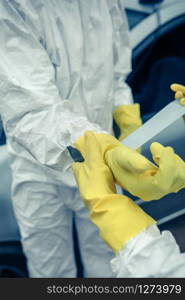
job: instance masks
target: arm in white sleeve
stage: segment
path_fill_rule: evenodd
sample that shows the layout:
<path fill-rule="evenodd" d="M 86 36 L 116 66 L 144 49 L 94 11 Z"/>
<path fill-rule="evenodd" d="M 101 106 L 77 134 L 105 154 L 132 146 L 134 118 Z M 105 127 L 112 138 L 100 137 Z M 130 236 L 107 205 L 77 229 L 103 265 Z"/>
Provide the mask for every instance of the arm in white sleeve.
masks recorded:
<path fill-rule="evenodd" d="M 112 268 L 117 277 L 139 277 L 143 278 L 152 277 L 164 278 L 177 277 L 185 277 L 185 254 L 180 253 L 179 247 L 176 242 L 172 234 L 168 231 L 164 231 L 161 233 L 156 225 L 153 225 L 147 229 L 137 236 L 128 242 L 127 244 L 111 262 Z"/>
<path fill-rule="evenodd" d="M 17 155 L 25 155 L 37 160 L 42 164 L 53 169 L 64 169 L 68 164 L 70 159 L 66 147 L 72 143 L 87 130 L 101 130 L 98 126 L 89 122 L 86 118 L 73 113 L 69 101 L 60 98 L 55 82 L 55 76 L 53 67 L 46 52 L 37 39 L 33 32 L 16 11 L 9 1 L 2 0 L 0 3 L 0 67 L 0 112 L 5 130 L 11 145 L 16 149 Z"/>
<path fill-rule="evenodd" d="M 125 12 L 123 1 L 121 0 L 118 5 L 116 1 L 112 3 L 112 12 L 111 12 L 114 31 L 113 43 L 114 51 L 114 105 L 114 109 L 122 105 L 126 104 L 133 104 L 133 98 L 132 94 L 131 89 L 126 82 L 126 78 L 131 71 L 131 57 L 132 51 L 129 39 L 129 33 L 127 19 Z M 113 13 L 116 9 L 119 13 Z"/>

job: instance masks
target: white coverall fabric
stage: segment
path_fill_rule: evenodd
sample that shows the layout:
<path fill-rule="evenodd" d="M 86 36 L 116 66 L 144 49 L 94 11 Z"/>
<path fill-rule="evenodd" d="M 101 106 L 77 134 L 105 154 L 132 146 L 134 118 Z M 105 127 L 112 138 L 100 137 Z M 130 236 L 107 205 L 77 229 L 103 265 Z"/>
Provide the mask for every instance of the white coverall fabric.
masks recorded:
<path fill-rule="evenodd" d="M 168 231 L 164 231 L 161 233 L 156 225 L 153 225 L 131 240 L 127 244 L 111 262 L 111 267 L 117 278 L 126 278 L 133 277 L 150 278 L 155 277 L 160 278 L 181 277 L 185 277 L 185 253 L 180 253 L 180 250 L 172 234 Z"/>
<path fill-rule="evenodd" d="M 70 173 L 65 171 L 72 161 L 65 146 L 70 145 L 87 130 L 111 132 L 112 124 L 112 112 L 116 106 L 132 103 L 132 96 L 129 87 L 123 82 L 130 70 L 130 61 L 131 51 L 128 38 L 127 24 L 122 0 L 43 0 L 0 0 L 0 113 L 8 140 L 8 146 L 12 159 L 13 185 L 12 191 L 15 210 L 22 235 L 23 247 L 27 256 L 31 277 L 50 277 L 74 276 L 75 270 L 72 255 L 67 245 L 71 244 L 72 237 L 69 232 L 70 225 L 66 223 L 70 218 L 65 208 L 70 201 L 72 196 L 70 190 L 66 187 L 60 188 L 62 183 L 69 186 L 75 186 Z M 86 261 L 89 271 L 92 267 L 93 272 L 88 271 L 85 276 L 112 276 L 107 270 L 107 265 L 110 260 L 110 254 L 109 250 L 97 253 L 96 246 Z M 82 227 L 80 234 L 85 237 L 86 250 L 96 245 L 97 233 L 87 235 L 94 230 L 86 215 L 80 218 L 89 225 Z M 75 201 L 73 201 L 69 209 L 77 212 Z"/>
<path fill-rule="evenodd" d="M 13 203 L 15 208 L 15 212 L 18 219 L 25 252 L 28 258 L 28 262 L 29 272 L 31 277 L 76 277 L 76 266 L 74 258 L 73 247 L 72 222 L 74 217 L 78 237 L 80 250 L 84 267 L 84 277 L 107 277 L 112 276 L 111 269 L 109 262 L 112 257 L 112 252 L 105 243 L 103 243 L 99 236 L 97 227 L 90 221 L 87 210 L 84 206 L 77 189 L 62 185 L 55 185 L 50 176 L 43 172 L 43 167 L 33 163 L 28 160 L 13 159 L 12 166 L 18 176 L 13 181 Z M 35 172 L 37 172 L 36 181 L 34 180 Z"/>

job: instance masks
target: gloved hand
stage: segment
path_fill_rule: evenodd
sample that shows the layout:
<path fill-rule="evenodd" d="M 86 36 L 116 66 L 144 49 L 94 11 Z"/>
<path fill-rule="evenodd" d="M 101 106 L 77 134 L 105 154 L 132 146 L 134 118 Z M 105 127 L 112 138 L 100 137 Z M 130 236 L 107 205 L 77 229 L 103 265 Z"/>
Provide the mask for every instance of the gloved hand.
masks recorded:
<path fill-rule="evenodd" d="M 153 224 L 155 224 L 155 220 L 148 215 L 128 197 L 122 195 L 116 194 L 116 191 L 112 172 L 106 164 L 104 158 L 104 154 L 108 145 L 108 139 L 110 148 L 119 147 L 113 144 L 120 144 L 117 140 L 107 134 L 94 134 L 91 132 L 86 132 L 86 134 L 77 141 L 75 145 L 82 153 L 85 161 L 80 163 L 74 163 L 72 168 L 78 185 L 79 187 L 81 196 L 90 212 L 90 217 L 100 230 L 100 234 L 103 240 L 112 248 L 115 253 L 119 252 L 128 241 Z M 102 146 L 103 141 L 100 143 L 100 138 L 105 140 L 104 146 Z"/>
<path fill-rule="evenodd" d="M 177 99 L 181 101 L 179 102 L 183 105 L 185 105 L 185 86 L 178 84 L 173 84 L 170 86 L 171 90 L 175 92 L 175 99 Z"/>
<path fill-rule="evenodd" d="M 152 200 L 156 200 L 161 198 L 169 193 L 174 193 L 185 187 L 185 162 L 177 155 L 176 155 L 171 147 L 164 147 L 158 143 L 153 143 L 150 147 L 154 162 L 157 164 L 154 165 L 141 155 L 134 152 L 128 151 L 128 148 L 116 148 L 111 150 L 106 153 L 105 158 L 106 161 L 112 171 L 117 182 L 119 184 L 125 189 L 135 196 L 147 201 Z"/>
<path fill-rule="evenodd" d="M 121 133 L 119 137 L 120 142 L 121 141 L 123 140 L 129 135 L 137 129 L 142 125 L 142 121 L 140 115 L 140 108 L 139 104 L 135 104 L 123 105 L 118 107 L 114 112 L 113 115 L 114 119 L 116 123 L 120 129 Z"/>

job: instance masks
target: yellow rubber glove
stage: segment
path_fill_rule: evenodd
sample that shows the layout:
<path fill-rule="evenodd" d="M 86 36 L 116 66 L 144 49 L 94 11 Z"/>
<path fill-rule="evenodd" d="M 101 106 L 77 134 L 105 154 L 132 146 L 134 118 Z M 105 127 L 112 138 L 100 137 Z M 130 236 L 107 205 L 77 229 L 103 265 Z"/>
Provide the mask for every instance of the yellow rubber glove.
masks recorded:
<path fill-rule="evenodd" d="M 119 184 L 125 189 L 135 196 L 147 201 L 152 200 L 157 200 L 170 193 L 174 193 L 185 187 L 185 162 L 177 155 L 176 155 L 171 147 L 164 147 L 158 143 L 153 143 L 151 146 L 151 151 L 155 165 L 150 162 L 144 157 L 138 153 L 129 151 L 125 148 L 116 148 L 106 152 L 105 158 L 107 163 L 112 171 L 117 182 Z"/>
<path fill-rule="evenodd" d="M 142 125 L 142 121 L 140 115 L 140 105 L 136 103 L 136 104 L 123 105 L 118 107 L 114 112 L 113 115 L 114 119 L 116 123 L 120 129 L 121 133 L 119 138 L 120 142 L 137 129 Z"/>
<path fill-rule="evenodd" d="M 170 86 L 171 90 L 175 92 L 175 99 L 179 100 L 182 105 L 185 105 L 185 86 L 178 84 L 173 84 Z"/>
<path fill-rule="evenodd" d="M 131 192 L 132 188 L 132 180 L 135 180 L 136 173 L 145 172 L 149 175 L 154 173 L 157 171 L 157 167 L 143 156 L 136 151 L 129 148 L 120 143 L 117 139 L 112 136 L 108 134 L 101 133 L 97 133 L 96 138 L 98 141 L 101 154 L 107 164 L 111 169 L 113 173 L 115 180 L 119 184 L 125 189 L 134 195 L 136 193 Z M 83 157 L 87 156 L 86 155 L 85 148 L 85 141 L 84 136 L 77 140 L 74 146 L 82 153 Z M 131 172 L 128 180 L 125 180 L 124 175 L 127 170 L 128 166 L 131 166 Z M 135 184 L 134 187 L 135 189 Z"/>
<path fill-rule="evenodd" d="M 79 187 L 81 196 L 89 210 L 92 222 L 96 224 L 100 231 L 100 235 L 105 242 L 112 248 L 115 253 L 119 252 L 128 241 L 153 224 L 155 224 L 155 220 L 148 215 L 128 197 L 122 195 L 116 194 L 116 190 L 112 173 L 109 168 L 105 163 L 102 153 L 102 148 L 99 141 L 99 135 L 91 132 L 87 132 L 84 136 L 78 140 L 75 146 L 78 144 L 78 148 L 83 154 L 85 161 L 80 163 L 74 163 L 72 168 L 78 185 Z"/>

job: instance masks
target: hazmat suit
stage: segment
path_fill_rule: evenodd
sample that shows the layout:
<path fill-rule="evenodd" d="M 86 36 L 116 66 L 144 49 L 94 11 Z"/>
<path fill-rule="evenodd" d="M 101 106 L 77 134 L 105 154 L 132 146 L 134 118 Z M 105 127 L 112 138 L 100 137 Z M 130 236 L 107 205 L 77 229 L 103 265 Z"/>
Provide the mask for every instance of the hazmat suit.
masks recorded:
<path fill-rule="evenodd" d="M 72 225 L 73 215 L 75 220 L 84 270 L 84 276 L 91 277 L 112 277 L 108 262 L 112 258 L 112 253 L 99 237 L 96 226 L 89 221 L 87 210 L 80 199 L 72 174 L 68 169 L 72 162 L 66 147 L 74 143 L 87 130 L 112 133 L 112 114 L 119 106 L 132 104 L 132 97 L 130 89 L 125 82 L 125 78 L 130 71 L 130 61 L 131 51 L 128 38 L 128 30 L 122 0 L 85 0 L 36 0 L 0 0 L 0 113 L 7 138 L 8 149 L 11 156 L 11 167 L 13 176 L 12 193 L 13 203 L 21 234 L 24 251 L 28 260 L 29 273 L 31 277 L 76 277 L 76 269 L 73 250 Z"/>

